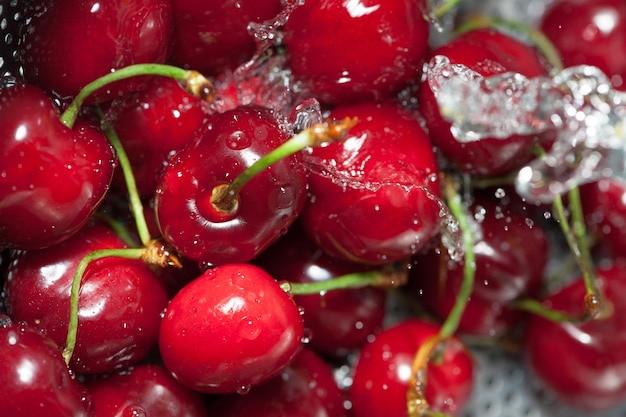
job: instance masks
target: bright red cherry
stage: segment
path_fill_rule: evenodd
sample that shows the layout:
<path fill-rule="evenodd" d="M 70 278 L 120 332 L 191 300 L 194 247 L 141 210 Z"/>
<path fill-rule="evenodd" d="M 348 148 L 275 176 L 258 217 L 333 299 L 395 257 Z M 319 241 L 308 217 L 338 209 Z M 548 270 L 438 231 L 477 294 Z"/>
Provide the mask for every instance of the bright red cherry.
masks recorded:
<path fill-rule="evenodd" d="M 349 392 L 354 417 L 407 417 L 407 393 L 415 356 L 422 345 L 427 339 L 438 334 L 439 326 L 419 319 L 406 319 L 380 333 L 362 349 L 354 369 L 353 383 Z M 430 360 L 426 368 L 427 382 L 425 397 L 432 411 L 436 411 L 451 415 L 460 415 L 471 395 L 473 383 L 473 362 L 469 352 L 462 342 L 455 338 L 446 341 L 439 357 Z"/>
<path fill-rule="evenodd" d="M 73 97 L 88 83 L 110 72 L 132 64 L 145 63 L 164 63 L 169 52 L 172 27 L 171 4 L 169 0 L 110 0 L 106 1 L 90 0 L 37 0 L 30 2 L 26 13 L 29 19 L 24 29 L 20 45 L 20 52 L 26 80 L 61 98 Z M 102 91 L 102 97 L 111 97 L 138 87 L 137 79 Z"/>
<path fill-rule="evenodd" d="M 223 207 L 215 203 L 216 189 L 227 185 L 256 161 L 289 139 L 290 134 L 269 109 L 256 106 L 243 106 L 211 117 L 200 133 L 199 137 L 173 156 L 158 183 L 155 204 L 157 219 L 163 238 L 185 257 L 206 265 L 214 265 L 236 262 L 247 262 L 255 257 L 285 232 L 298 216 L 304 204 L 306 181 L 306 176 L 299 153 L 280 160 L 262 171 L 245 184 L 234 200 L 236 207 Z"/>
<path fill-rule="evenodd" d="M 326 252 L 341 259 L 372 264 L 382 264 L 406 259 L 422 250 L 439 231 L 440 211 L 438 168 L 430 140 L 415 116 L 394 103 L 379 104 L 366 102 L 358 104 L 336 107 L 329 117 L 339 120 L 345 117 L 356 117 L 358 122 L 348 133 L 345 141 L 313 149 L 305 155 L 305 161 L 311 172 L 309 179 L 309 198 L 300 217 L 304 229 Z"/>
<path fill-rule="evenodd" d="M 90 395 L 93 412 L 93 417 L 135 417 L 157 415 L 172 417 L 207 417 L 205 399 L 198 393 L 183 386 L 173 378 L 171 374 L 160 365 L 144 364 L 139 364 L 123 372 L 99 376 L 86 380 L 85 385 Z"/>
<path fill-rule="evenodd" d="M 586 64 L 595 66 L 602 70 L 611 80 L 614 87 L 622 90 L 626 89 L 626 57 L 623 52 L 626 48 L 626 3 L 620 0 L 561 0 L 550 3 L 538 26 L 559 52 L 564 66 L 567 67 Z"/>
<path fill-rule="evenodd" d="M 580 323 L 551 321 L 534 315 L 526 324 L 524 341 L 524 353 L 529 367 L 545 386 L 566 404 L 590 412 L 597 412 L 610 409 L 626 402 L 626 376 L 622 371 L 626 365 L 626 353 L 623 348 L 626 343 L 626 269 L 622 266 L 614 266 L 596 271 L 600 285 L 610 306 L 607 316 Z M 545 298 L 544 303 L 550 308 L 578 317 L 585 313 L 583 301 L 585 290 L 582 279 L 578 277 L 575 281 Z"/>
<path fill-rule="evenodd" d="M 500 175 L 520 166 L 534 157 L 530 150 L 535 143 L 536 135 L 514 135 L 505 139 L 489 138 L 478 141 L 463 143 L 456 140 L 450 130 L 450 123 L 441 116 L 435 96 L 427 82 L 423 82 L 420 86 L 418 94 L 419 111 L 424 116 L 431 139 L 445 157 L 462 171 L 482 176 Z M 463 33 L 447 43 L 430 52 L 431 57 L 438 55 L 446 56 L 452 64 L 463 64 L 484 77 L 511 71 L 518 72 L 527 77 L 548 76 L 548 68 L 544 60 L 536 50 L 511 36 L 493 29 L 479 29 Z M 539 137 L 544 141 L 550 140 L 553 133 L 547 133 Z"/>
<path fill-rule="evenodd" d="M 78 306 L 78 326 L 75 349 L 69 367 L 80 373 L 99 373 L 127 367 L 145 357 L 157 344 L 160 316 L 168 301 L 167 292 L 152 270 L 141 261 L 108 257 L 90 262 L 82 278 Z M 81 231 L 64 242 L 48 248 L 17 253 L 9 266 L 5 285 L 8 314 L 15 320 L 28 323 L 42 330 L 60 346 L 65 346 L 68 328 L 71 286 L 77 266 L 84 257 L 95 250 L 127 247 L 114 232 L 101 224 L 89 223 Z"/>
<path fill-rule="evenodd" d="M 430 23 L 424 18 L 425 4 L 423 0 L 348 1 L 340 0 L 310 0 L 294 10 L 284 28 L 284 42 L 289 58 L 289 67 L 308 93 L 323 102 L 335 104 L 368 100 L 380 100 L 395 94 L 405 86 L 418 80 L 428 48 Z"/>
<path fill-rule="evenodd" d="M 301 349 L 304 330 L 301 314 L 293 300 L 266 271 L 250 264 L 228 264 L 205 270 L 203 274 L 182 288 L 171 300 L 161 324 L 159 338 L 160 353 L 166 367 L 182 384 L 199 391 L 211 393 L 226 393 L 245 392 L 279 374 L 294 358 Z"/>
<path fill-rule="evenodd" d="M 21 249 L 38 249 L 59 243 L 78 231 L 94 213 L 100 205 L 108 189 L 113 173 L 115 162 L 111 147 L 101 132 L 88 124 L 79 121 L 72 130 L 61 123 L 59 113 L 45 94 L 37 88 L 23 83 L 0 89 L 0 130 L 3 134 L 0 140 L 0 246 Z"/>
<path fill-rule="evenodd" d="M 89 397 L 87 392 L 77 380 L 72 377 L 65 363 L 58 346 L 50 339 L 34 328 L 23 324 L 14 323 L 6 316 L 0 316 L 0 372 L 0 400 L 2 404 L 1 415 L 6 416 L 17 416 L 76 417 L 88 417 Z"/>

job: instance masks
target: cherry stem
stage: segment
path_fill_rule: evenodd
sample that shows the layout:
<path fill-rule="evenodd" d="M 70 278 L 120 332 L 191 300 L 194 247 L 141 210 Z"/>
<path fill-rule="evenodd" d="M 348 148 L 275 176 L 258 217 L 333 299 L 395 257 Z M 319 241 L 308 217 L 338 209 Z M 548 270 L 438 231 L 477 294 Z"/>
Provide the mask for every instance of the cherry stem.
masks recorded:
<path fill-rule="evenodd" d="M 140 259 L 144 256 L 145 248 L 134 249 L 132 248 L 117 248 L 115 249 L 106 249 L 96 250 L 85 256 L 78 265 L 74 275 L 71 287 L 70 300 L 70 308 L 69 313 L 68 330 L 66 338 L 66 345 L 63 351 L 63 356 L 67 365 L 69 365 L 76 343 L 76 339 L 78 327 L 79 306 L 78 305 L 81 282 L 86 270 L 90 263 L 100 259 L 112 256 L 129 259 Z"/>
<path fill-rule="evenodd" d="M 227 212 L 233 210 L 238 205 L 233 202 L 237 197 L 242 188 L 253 178 L 258 174 L 276 162 L 296 153 L 308 147 L 320 146 L 320 145 L 345 140 L 348 131 L 358 122 L 355 118 L 346 118 L 340 121 L 326 121 L 314 124 L 310 127 L 303 130 L 267 154 L 263 156 L 242 172 L 231 182 L 226 186 L 220 185 L 218 189 L 214 191 L 211 201 L 217 208 Z"/>
<path fill-rule="evenodd" d="M 146 75 L 154 75 L 163 76 L 179 80 L 184 82 L 188 90 L 193 94 L 204 98 L 209 97 L 212 91 L 212 85 L 206 78 L 196 71 L 187 70 L 174 66 L 162 64 L 149 63 L 132 65 L 116 70 L 97 79 L 88 84 L 80 91 L 60 117 L 62 123 L 72 129 L 79 112 L 86 99 L 95 92 L 109 84 L 118 81 L 134 77 Z"/>
<path fill-rule="evenodd" d="M 149 229 L 144 213 L 144 209 L 137 187 L 135 178 L 132 167 L 124 148 L 117 134 L 109 122 L 104 121 L 102 113 L 98 108 L 98 113 L 101 119 L 103 129 L 111 145 L 114 149 L 126 184 L 130 203 L 131 212 L 135 221 L 140 241 L 146 247 L 151 240 Z"/>
<path fill-rule="evenodd" d="M 453 9 L 461 3 L 461 0 L 448 0 L 438 5 L 430 11 L 430 14 L 437 19 L 441 19 Z"/>
<path fill-rule="evenodd" d="M 384 288 L 397 287 L 405 284 L 408 280 L 408 270 L 405 268 L 400 268 L 396 266 L 390 266 L 379 270 L 375 270 L 364 272 L 358 272 L 342 275 L 328 280 L 302 283 L 284 281 L 280 283 L 281 288 L 288 294 L 299 295 L 323 294 L 329 291 L 339 290 L 354 289 L 366 287 L 380 287 Z"/>
<path fill-rule="evenodd" d="M 443 186 L 443 191 L 447 205 L 451 213 L 458 223 L 463 243 L 464 251 L 463 280 L 453 306 L 442 326 L 438 335 L 443 339 L 450 337 L 456 332 L 474 286 L 476 263 L 474 248 L 474 240 L 473 231 L 469 220 L 469 216 L 463 203 L 461 196 L 458 192 L 453 182 L 445 180 Z"/>
<path fill-rule="evenodd" d="M 510 307 L 525 311 L 555 322 L 559 322 L 582 323 L 587 321 L 590 319 L 590 315 L 587 311 L 580 316 L 575 316 L 556 310 L 548 308 L 541 302 L 537 300 L 528 298 L 513 300 L 509 305 Z"/>

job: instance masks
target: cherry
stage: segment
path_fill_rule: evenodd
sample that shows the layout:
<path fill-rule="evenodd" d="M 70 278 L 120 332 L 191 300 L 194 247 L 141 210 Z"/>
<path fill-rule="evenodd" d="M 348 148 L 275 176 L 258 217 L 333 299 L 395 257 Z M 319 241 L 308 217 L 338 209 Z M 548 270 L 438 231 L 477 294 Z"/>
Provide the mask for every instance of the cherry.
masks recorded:
<path fill-rule="evenodd" d="M 248 30 L 248 25 L 253 22 L 259 24 L 273 18 L 281 12 L 283 6 L 281 0 L 248 0 L 233 2 L 209 2 L 198 0 L 171 0 L 173 13 L 174 35 L 174 45 L 169 59 L 174 64 L 185 68 L 198 70 L 208 76 L 212 76 L 226 70 L 233 70 L 254 56 L 257 46 L 255 38 Z"/>
<path fill-rule="evenodd" d="M 362 349 L 354 369 L 353 382 L 349 392 L 354 417 L 398 417 L 407 416 L 407 392 L 409 388 L 409 380 L 412 376 L 414 358 L 420 347 L 430 338 L 437 335 L 439 329 L 437 325 L 417 318 L 409 318 L 389 327 L 379 334 Z M 470 396 L 472 389 L 473 362 L 467 348 L 455 337 L 442 342 L 441 348 L 436 357 L 429 360 L 426 369 L 427 386 L 424 397 L 430 406 L 430 410 L 451 415 L 460 415 Z"/>
<path fill-rule="evenodd" d="M 72 130 L 62 123 L 58 112 L 44 93 L 36 87 L 22 83 L 17 84 L 0 89 L 0 129 L 4 134 L 0 147 L 0 240 L 0 246 L 22 249 L 37 249 L 53 245 L 63 241 L 78 231 L 96 211 L 109 187 L 115 163 L 111 147 L 100 131 L 80 120 Z"/>
<path fill-rule="evenodd" d="M 621 372 L 626 362 L 623 346 L 626 341 L 624 337 L 625 320 L 626 268 L 615 265 L 596 270 L 600 286 L 610 306 L 600 317 L 579 323 L 570 321 L 560 322 L 553 321 L 537 316 L 532 316 L 526 324 L 524 339 L 524 355 L 531 370 L 548 389 L 553 392 L 566 404 L 590 412 L 596 412 L 614 407 L 626 400 L 626 380 Z M 583 300 L 586 290 L 580 277 L 542 300 L 544 304 L 555 310 L 564 312 L 575 317 L 580 317 L 584 312 Z"/>
<path fill-rule="evenodd" d="M 209 104 L 205 101 L 188 93 L 177 80 L 166 77 L 155 77 L 148 84 L 145 90 L 126 95 L 113 103 L 107 115 L 129 158 L 140 195 L 146 197 L 152 196 L 155 191 L 157 177 L 167 164 L 168 158 L 176 151 L 183 147 L 196 136 L 200 127 L 211 112 Z M 114 185 L 125 190 L 122 176 L 118 175 L 114 179 Z"/>
<path fill-rule="evenodd" d="M 109 257 L 90 262 L 83 277 L 78 302 L 78 328 L 74 353 L 69 364 L 72 369 L 82 373 L 99 373 L 127 367 L 145 357 L 157 343 L 160 316 L 168 301 L 167 292 L 153 272 L 141 261 Z M 60 346 L 65 346 L 68 333 L 71 286 L 77 266 L 86 255 L 98 249 L 125 248 L 126 246 L 109 228 L 97 223 L 88 223 L 83 229 L 66 241 L 46 249 L 18 252 L 8 268 L 5 286 L 8 313 L 14 320 L 28 323 L 41 329 Z"/>
<path fill-rule="evenodd" d="M 501 336 L 509 331 L 522 317 L 522 311 L 510 308 L 510 303 L 522 297 L 535 296 L 541 288 L 544 273 L 548 260 L 548 239 L 543 229 L 531 219 L 531 213 L 513 193 L 505 196 L 502 187 L 495 191 L 500 197 L 494 197 L 493 190 L 474 193 L 472 204 L 468 208 L 469 214 L 474 221 L 475 278 L 471 297 L 457 329 L 463 333 L 482 336 Z M 463 281 L 463 261 L 453 261 L 445 248 L 435 248 L 414 258 L 415 263 L 412 269 L 412 286 L 417 297 L 427 309 L 441 319 L 445 319 L 452 309 Z"/>
<path fill-rule="evenodd" d="M 424 116 L 431 139 L 441 153 L 461 171 L 481 176 L 490 176 L 501 175 L 519 167 L 534 157 L 530 151 L 535 142 L 535 135 L 526 136 L 514 135 L 506 139 L 488 138 L 478 141 L 464 143 L 456 140 L 450 130 L 450 124 L 441 116 L 435 96 L 428 82 L 422 82 L 417 95 L 420 114 Z M 447 57 L 452 64 L 463 64 L 484 77 L 511 71 L 518 72 L 528 77 L 545 76 L 549 73 L 546 63 L 535 49 L 511 36 L 493 29 L 478 29 L 460 34 L 454 39 L 432 51 L 430 57 L 441 55 Z M 547 146 L 554 133 L 549 132 L 540 136 L 540 143 Z"/>
<path fill-rule="evenodd" d="M 425 2 L 421 0 L 388 0 L 384 2 L 329 0 L 308 1 L 294 10 L 284 28 L 284 43 L 289 59 L 289 65 L 296 79 L 300 81 L 305 91 L 322 102 L 336 104 L 368 100 L 380 100 L 393 95 L 407 85 L 417 81 L 428 49 L 429 23 L 424 17 Z"/>
<path fill-rule="evenodd" d="M 183 386 L 174 379 L 169 372 L 159 365 L 149 364 L 139 364 L 126 371 L 109 375 L 99 375 L 86 381 L 85 385 L 90 395 L 94 417 L 123 417 L 151 415 L 165 415 L 173 417 L 207 417 L 207 412 L 204 398 L 198 393 Z"/>
<path fill-rule="evenodd" d="M 294 300 L 303 310 L 304 323 L 313 335 L 310 344 L 311 348 L 326 355 L 335 356 L 344 356 L 363 345 L 371 335 L 382 329 L 386 305 L 386 292 L 383 288 L 365 287 L 364 288 L 330 291 L 319 294 L 303 295 L 294 294 Z M 336 277 L 355 272 L 365 271 L 371 268 L 358 263 L 341 260 L 327 255 L 308 237 L 296 223 L 287 234 L 260 254 L 254 262 L 272 275 L 275 279 L 298 283 L 315 282 L 323 282 Z"/>
<path fill-rule="evenodd" d="M 27 9 L 28 23 L 24 28 L 19 50 L 26 80 L 63 99 L 74 97 L 88 83 L 108 73 L 132 64 L 165 62 L 169 52 L 172 27 L 172 8 L 169 0 L 143 0 L 137 1 L 115 0 L 104 2 L 93 0 L 35 0 L 30 2 Z M 98 92 L 100 99 L 110 98 L 137 88 L 141 85 L 138 78 Z"/>
<path fill-rule="evenodd" d="M 294 358 L 301 348 L 305 334 L 301 315 L 294 301 L 266 271 L 252 264 L 227 264 L 206 270 L 203 274 L 182 288 L 170 301 L 161 324 L 159 336 L 160 353 L 166 367 L 182 384 L 199 391 L 211 393 L 228 393 L 243 392 L 279 374 Z"/>
<path fill-rule="evenodd" d="M 250 261 L 285 232 L 298 216 L 304 204 L 306 181 L 306 174 L 299 154 L 291 155 L 276 162 L 255 176 L 235 195 L 225 194 L 227 204 L 221 204 L 220 192 L 224 193 L 228 184 L 253 163 L 289 139 L 289 132 L 282 126 L 269 109 L 256 106 L 242 106 L 233 110 L 213 115 L 203 127 L 199 137 L 173 156 L 158 183 L 155 204 L 158 224 L 165 240 L 184 256 L 206 265 Z"/>
<path fill-rule="evenodd" d="M 430 140 L 415 116 L 394 103 L 379 104 L 365 102 L 336 108 L 330 113 L 331 118 L 339 119 L 348 116 L 356 117 L 358 121 L 343 142 L 315 148 L 305 155 L 305 162 L 311 172 L 309 178 L 309 197 L 300 217 L 304 229 L 328 254 L 345 260 L 374 264 L 382 264 L 406 259 L 423 249 L 439 231 L 440 208 L 437 165 Z"/>
<path fill-rule="evenodd" d="M 0 363 L 0 383 L 3 387 L 0 396 L 2 407 L 2 414 L 8 416 L 39 416 L 43 415 L 53 417 L 90 417 L 88 393 L 78 380 L 74 379 L 68 370 L 58 347 L 54 342 L 33 327 L 13 322 L 6 316 L 0 316 L 0 354 L 3 359 Z"/>
<path fill-rule="evenodd" d="M 211 411 L 222 417 L 240 417 L 253 415 L 257 417 L 313 417 L 317 416 L 336 417 L 343 417 L 347 415 L 343 405 L 344 395 L 336 383 L 330 366 L 310 349 L 303 349 L 286 369 L 282 371 L 280 375 L 259 386 L 253 388 L 245 395 L 227 395 L 217 399 L 211 406 Z"/>
<path fill-rule="evenodd" d="M 564 66 L 567 67 L 586 64 L 595 66 L 602 70 L 611 80 L 614 87 L 622 90 L 626 89 L 626 59 L 622 51 L 626 46 L 626 4 L 619 0 L 595 0 L 591 1 L 561 0 L 550 3 L 538 25 L 541 30 L 559 52 Z"/>

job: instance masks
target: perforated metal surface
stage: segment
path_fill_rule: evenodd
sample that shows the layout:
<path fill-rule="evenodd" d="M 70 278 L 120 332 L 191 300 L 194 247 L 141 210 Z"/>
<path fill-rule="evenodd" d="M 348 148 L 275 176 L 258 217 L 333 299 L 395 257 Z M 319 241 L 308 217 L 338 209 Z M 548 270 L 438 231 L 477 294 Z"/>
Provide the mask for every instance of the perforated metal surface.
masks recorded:
<path fill-rule="evenodd" d="M 26 3 L 25 1 L 13 0 L 0 0 L 0 33 L 2 37 L 2 42 L 0 42 L 0 74 L 3 76 L 10 75 L 19 76 L 20 72 L 17 51 L 18 35 L 20 26 L 24 20 L 24 16 L 23 9 Z"/>

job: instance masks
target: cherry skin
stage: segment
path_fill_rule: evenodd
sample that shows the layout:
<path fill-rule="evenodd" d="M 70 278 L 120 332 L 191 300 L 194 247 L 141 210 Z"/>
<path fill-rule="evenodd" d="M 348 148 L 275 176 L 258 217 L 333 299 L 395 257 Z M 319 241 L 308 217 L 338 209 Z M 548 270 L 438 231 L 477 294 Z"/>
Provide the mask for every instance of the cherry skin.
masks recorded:
<path fill-rule="evenodd" d="M 325 103 L 338 104 L 367 100 L 377 101 L 389 97 L 419 78 L 423 62 L 428 50 L 429 24 L 423 15 L 425 2 L 421 0 L 389 0 L 382 2 L 369 1 L 359 2 L 336 0 L 309 1 L 294 10 L 284 28 L 284 42 L 289 58 L 289 65 L 295 77 L 309 94 Z"/>
<path fill-rule="evenodd" d="M 368 337 L 382 329 L 386 304 L 386 290 L 378 288 L 367 287 L 358 289 L 348 289 L 328 292 L 323 294 L 303 295 L 294 294 L 294 300 L 303 310 L 304 325 L 313 335 L 309 346 L 318 352 L 333 357 L 344 356 L 364 345 Z M 263 268 L 278 280 L 302 283 L 323 281 L 346 274 L 365 271 L 372 268 L 362 264 L 341 260 L 330 256 L 320 249 L 302 230 L 297 222 L 289 232 L 257 257 L 254 262 Z"/>
<path fill-rule="evenodd" d="M 611 80 L 614 87 L 621 90 L 626 89 L 626 58 L 623 53 L 626 46 L 626 4 L 619 0 L 596 0 L 590 1 L 568 0 L 560 0 L 550 4 L 546 10 L 538 26 L 558 51 L 564 66 L 569 67 L 583 64 L 596 66 L 604 72 Z"/>
<path fill-rule="evenodd" d="M 24 30 L 20 45 L 20 54 L 26 80 L 63 99 L 73 97 L 88 83 L 110 72 L 132 64 L 145 63 L 164 63 L 169 52 L 172 25 L 171 4 L 168 0 L 142 0 L 138 1 L 112 0 L 105 2 L 94 0 L 37 0 L 30 3 L 26 13 L 30 19 Z M 130 80 L 98 93 L 102 99 L 109 98 L 136 88 L 141 84 L 137 80 Z"/>
<path fill-rule="evenodd" d="M 484 190 L 474 194 L 472 203 L 468 210 L 476 225 L 474 248 L 476 268 L 472 293 L 458 328 L 460 332 L 477 336 L 499 337 L 510 331 L 523 317 L 521 310 L 511 308 L 509 304 L 518 298 L 536 296 L 541 288 L 543 276 L 548 260 L 548 240 L 544 230 L 529 217 L 532 213 L 513 195 L 497 199 L 492 192 Z M 446 318 L 453 307 L 463 280 L 464 261 L 451 261 L 448 251 L 443 248 L 436 248 L 415 257 L 411 272 L 412 288 L 417 297 L 426 308 L 442 320 Z"/>
<path fill-rule="evenodd" d="M 172 0 L 174 31 L 174 43 L 170 59 L 173 64 L 189 69 L 195 69 L 208 76 L 212 76 L 226 70 L 232 70 L 252 58 L 256 50 L 256 43 L 254 37 L 248 32 L 247 27 L 251 22 L 258 23 L 270 20 L 280 13 L 282 5 L 280 0 L 250 0 L 221 2 L 196 0 Z"/>
<path fill-rule="evenodd" d="M 269 274 L 259 267 L 249 264 L 228 264 L 205 270 L 203 274 L 182 288 L 171 300 L 161 324 L 159 336 L 159 348 L 164 365 L 182 384 L 199 391 L 210 393 L 228 393 L 243 392 L 279 374 L 294 358 L 301 349 L 304 327 L 297 305 Z"/>
<path fill-rule="evenodd" d="M 278 376 L 259 386 L 253 388 L 245 395 L 227 395 L 217 399 L 211 406 L 211 410 L 221 417 L 241 417 L 254 415 L 256 417 L 314 417 L 318 416 L 333 417 L 347 417 L 343 404 L 344 395 L 335 381 L 330 366 L 322 359 L 309 349 L 303 349 L 289 366 Z"/>
<path fill-rule="evenodd" d="M 168 301 L 167 292 L 154 273 L 141 261 L 107 257 L 90 263 L 82 279 L 79 297 L 78 326 L 75 349 L 69 366 L 77 372 L 90 374 L 110 371 L 126 367 L 141 360 L 157 345 L 160 316 Z M 81 231 L 64 242 L 49 248 L 18 253 L 9 266 L 5 286 L 8 313 L 14 320 L 28 323 L 41 329 L 60 346 L 65 346 L 68 327 L 71 285 L 78 263 L 88 254 L 97 249 L 125 248 L 124 243 L 108 228 L 100 224 L 88 223 Z"/>
<path fill-rule="evenodd" d="M 200 127 L 208 116 L 212 112 L 207 102 L 186 92 L 177 81 L 166 77 L 154 77 L 148 84 L 145 90 L 126 95 L 114 103 L 109 111 L 112 126 L 121 141 L 130 161 L 140 195 L 144 197 L 152 197 L 155 191 L 157 178 L 166 165 L 169 158 L 174 152 L 182 148 L 195 137 Z M 114 177 L 114 185 L 126 193 L 126 188 L 121 171 L 117 171 L 120 175 Z"/>
<path fill-rule="evenodd" d="M 172 417 L 208 417 L 204 398 L 198 393 L 183 386 L 174 379 L 169 372 L 159 365 L 149 364 L 139 364 L 126 371 L 109 375 L 99 375 L 86 381 L 85 386 L 90 394 L 93 413 L 93 417 L 121 417 L 157 415 L 166 415 Z"/>
<path fill-rule="evenodd" d="M 309 197 L 300 218 L 305 231 L 328 253 L 340 259 L 371 264 L 382 264 L 406 259 L 423 249 L 439 231 L 439 215 L 440 211 L 438 169 L 431 143 L 417 118 L 394 103 L 379 104 L 366 102 L 338 107 L 331 112 L 330 118 L 356 117 L 359 121 L 348 133 L 345 141 L 315 148 L 305 155 L 305 162 L 311 172 L 309 178 Z"/>
<path fill-rule="evenodd" d="M 481 176 L 491 176 L 500 175 L 519 167 L 534 157 L 530 151 L 535 142 L 535 135 L 520 136 L 514 135 L 505 139 L 489 138 L 478 141 L 463 143 L 456 140 L 450 130 L 450 124 L 440 114 L 436 98 L 427 82 L 422 82 L 419 88 L 418 95 L 419 111 L 424 116 L 432 141 L 446 158 L 462 171 Z M 462 64 L 484 76 L 489 76 L 510 71 L 518 72 L 527 77 L 546 76 L 549 68 L 536 50 L 510 36 L 492 29 L 479 29 L 461 34 L 454 39 L 432 51 L 430 57 L 442 55 L 447 57 L 452 64 Z M 542 144 L 547 145 L 554 134 L 550 132 L 541 135 Z"/>
<path fill-rule="evenodd" d="M 362 349 L 354 369 L 353 383 L 349 392 L 354 417 L 407 417 L 407 399 L 408 381 L 411 375 L 414 358 L 420 347 L 428 338 L 437 334 L 439 330 L 437 325 L 420 319 L 410 318 L 400 322 L 380 333 Z M 473 382 L 473 360 L 465 347 L 458 339 L 452 338 L 447 341 L 440 360 L 431 360 L 427 366 L 427 384 L 425 396 L 431 410 L 454 416 L 461 413 L 470 396 Z"/>
<path fill-rule="evenodd" d="M 0 316 L 0 355 L 4 358 L 0 362 L 0 383 L 2 387 L 0 394 L 3 415 L 8 416 L 86 417 L 91 415 L 89 411 L 89 397 L 84 387 L 71 376 L 58 347 L 53 341 L 34 328 L 23 324 L 14 323 L 6 316 Z"/>
<path fill-rule="evenodd" d="M 283 128 L 270 110 L 256 106 L 243 106 L 232 110 L 212 116 L 204 127 L 199 137 L 173 156 L 158 183 L 155 201 L 156 216 L 163 238 L 185 257 L 206 265 L 215 265 L 237 262 L 247 262 L 255 257 L 285 232 L 298 216 L 304 204 L 306 181 L 306 173 L 301 163 L 300 153 L 278 161 L 252 178 L 241 190 L 237 196 L 238 206 L 235 210 L 224 210 L 213 204 L 212 197 L 215 188 L 233 181 L 235 177 L 261 157 L 285 142 L 290 134 Z"/>
<path fill-rule="evenodd" d="M 19 249 L 38 249 L 59 243 L 76 233 L 89 219 L 100 205 L 108 189 L 113 173 L 115 162 L 111 147 L 100 131 L 79 120 L 72 130 L 61 123 L 58 112 L 44 93 L 37 88 L 27 84 L 19 83 L 13 86 L 0 89 L 0 131 L 4 133 L 0 146 L 0 247 L 9 247 Z"/>

